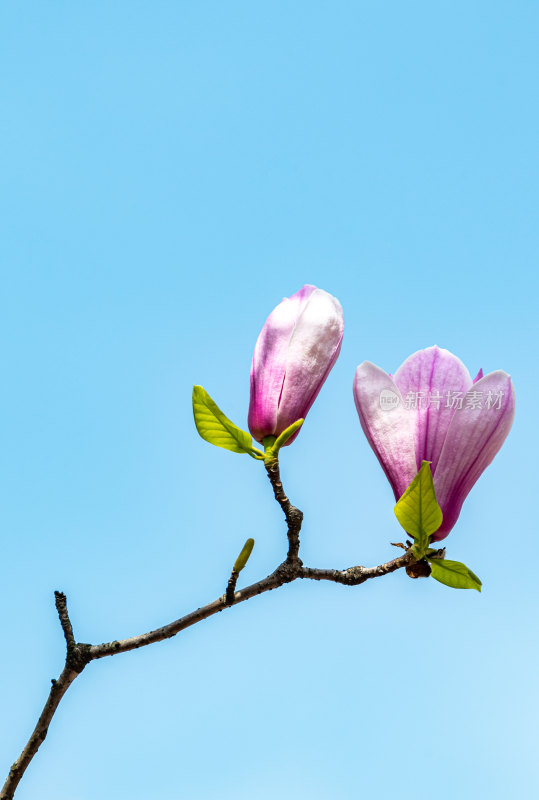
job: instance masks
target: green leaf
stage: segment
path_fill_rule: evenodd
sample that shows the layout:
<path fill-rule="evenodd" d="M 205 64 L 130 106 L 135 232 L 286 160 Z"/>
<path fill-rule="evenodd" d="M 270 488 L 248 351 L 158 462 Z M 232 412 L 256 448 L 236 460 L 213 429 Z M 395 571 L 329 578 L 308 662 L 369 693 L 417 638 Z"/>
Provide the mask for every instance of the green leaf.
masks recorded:
<path fill-rule="evenodd" d="M 465 564 L 456 561 L 441 559 L 434 559 L 428 558 L 432 571 L 431 576 L 440 582 L 453 588 L 462 589 L 475 589 L 480 592 L 482 584 L 480 580 Z"/>
<path fill-rule="evenodd" d="M 234 571 L 239 573 L 245 566 L 250 556 L 254 546 L 254 538 L 248 538 L 234 565 Z"/>
<path fill-rule="evenodd" d="M 429 461 L 423 461 L 420 469 L 396 505 L 394 510 L 399 522 L 406 532 L 415 539 L 414 554 L 418 558 L 422 558 L 427 550 L 430 537 L 442 525 L 443 515 L 436 498 Z"/>
<path fill-rule="evenodd" d="M 250 434 L 242 430 L 229 420 L 202 386 L 193 386 L 193 411 L 196 428 L 200 436 L 211 444 L 238 453 L 246 453 L 257 459 L 263 459 L 264 453 L 253 446 L 252 438 Z"/>
<path fill-rule="evenodd" d="M 304 423 L 304 419 L 300 418 L 289 426 L 276 438 L 272 436 L 265 437 L 264 441 L 265 449 L 265 460 L 268 461 L 278 458 L 278 454 L 280 449 L 302 425 Z"/>
<path fill-rule="evenodd" d="M 279 436 L 276 441 L 274 445 L 274 450 L 278 451 L 304 423 L 304 419 L 300 418 L 285 429 Z"/>

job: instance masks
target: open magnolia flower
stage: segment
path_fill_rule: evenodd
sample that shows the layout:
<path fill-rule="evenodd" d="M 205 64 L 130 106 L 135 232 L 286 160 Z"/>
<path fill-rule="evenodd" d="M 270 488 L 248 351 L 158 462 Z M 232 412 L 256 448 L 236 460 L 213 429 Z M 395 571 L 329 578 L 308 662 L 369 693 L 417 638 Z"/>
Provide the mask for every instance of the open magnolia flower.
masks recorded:
<path fill-rule="evenodd" d="M 306 416 L 339 355 L 343 336 L 344 323 L 342 307 L 337 299 L 328 293 L 311 285 L 307 285 L 289 298 L 285 298 L 270 314 L 256 342 L 251 369 L 250 384 L 251 388 L 248 421 L 249 428 L 255 440 L 262 443 L 265 437 L 278 436 L 296 421 Z M 291 444 L 298 434 L 299 430 L 286 441 L 286 445 Z"/>
<path fill-rule="evenodd" d="M 443 513 L 443 524 L 431 537 L 432 541 L 438 541 L 446 537 L 457 521 L 463 502 L 474 484 L 499 451 L 511 427 L 515 410 L 514 388 L 509 375 L 502 371 L 495 371 L 483 377 L 481 371 L 473 381 L 464 364 L 447 350 L 434 346 L 414 353 L 402 364 L 393 377 L 370 362 L 363 362 L 357 369 L 354 382 L 354 397 L 362 428 L 392 487 L 397 501 L 401 497 L 415 476 L 424 460 L 430 462 L 437 499 Z"/>

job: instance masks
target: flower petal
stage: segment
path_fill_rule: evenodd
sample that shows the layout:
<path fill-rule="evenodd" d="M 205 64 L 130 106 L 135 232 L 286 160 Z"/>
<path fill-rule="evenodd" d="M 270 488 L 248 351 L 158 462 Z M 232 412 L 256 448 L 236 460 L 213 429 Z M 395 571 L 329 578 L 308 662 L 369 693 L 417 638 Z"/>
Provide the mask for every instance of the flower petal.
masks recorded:
<path fill-rule="evenodd" d="M 299 418 L 304 418 L 310 409 L 335 362 L 341 349 L 344 327 L 343 311 L 340 302 L 333 296 L 321 289 L 308 287 L 314 289 L 303 302 L 288 345 L 285 375 L 277 416 L 275 434 L 278 435 Z M 286 442 L 286 446 L 292 443 L 300 430 Z"/>
<path fill-rule="evenodd" d="M 250 380 L 251 389 L 248 422 L 249 428 L 254 438 L 259 442 L 266 436 L 275 434 L 279 404 L 285 376 L 289 344 L 296 322 L 309 298 L 317 289 L 313 286 L 307 285 L 289 298 L 284 298 L 268 317 L 256 342 L 251 369 Z"/>
<path fill-rule="evenodd" d="M 356 371 L 353 388 L 356 407 L 363 430 L 371 447 L 376 455 L 393 489 L 396 499 L 400 498 L 417 473 L 414 443 L 414 414 L 405 408 L 398 388 L 394 380 L 378 366 L 366 361 L 359 365 Z"/>
<path fill-rule="evenodd" d="M 473 380 L 473 384 L 474 384 L 483 377 L 483 370 L 484 369 L 480 368 L 476 376 Z"/>
<path fill-rule="evenodd" d="M 464 404 L 462 409 L 458 409 L 453 416 L 439 460 L 434 482 L 437 498 L 443 512 L 444 518 L 441 528 L 433 535 L 432 540 L 437 541 L 445 538 L 455 524 L 466 496 L 482 473 L 491 462 L 501 447 L 511 428 L 515 411 L 515 397 L 514 388 L 509 375 L 502 371 L 495 371 L 480 379 L 474 386 L 473 393 L 481 393 L 481 407 L 471 408 Z"/>
<path fill-rule="evenodd" d="M 413 419 L 417 471 L 423 460 L 431 462 L 431 471 L 435 474 L 440 455 L 451 420 L 455 412 L 455 408 L 451 406 L 453 395 L 448 396 L 448 392 L 455 392 L 462 397 L 472 383 L 471 377 L 465 365 L 448 350 L 433 346 L 417 352 L 408 357 L 395 374 L 395 381 L 405 401 L 409 392 L 417 405 L 408 412 Z M 440 397 L 437 401 L 432 401 L 432 397 Z"/>

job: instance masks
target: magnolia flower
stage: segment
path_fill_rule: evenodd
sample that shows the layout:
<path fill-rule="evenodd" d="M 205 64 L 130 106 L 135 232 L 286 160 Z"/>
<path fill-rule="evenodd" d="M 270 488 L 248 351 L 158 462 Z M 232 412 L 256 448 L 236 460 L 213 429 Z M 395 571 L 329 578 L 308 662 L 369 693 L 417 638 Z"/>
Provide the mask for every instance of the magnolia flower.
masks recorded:
<path fill-rule="evenodd" d="M 258 338 L 254 351 L 250 379 L 251 390 L 248 424 L 253 437 L 260 443 L 267 436 L 279 436 L 289 425 L 306 416 L 335 362 L 340 351 L 344 325 L 342 308 L 338 300 L 326 292 L 311 285 L 307 285 L 289 298 L 285 298 L 270 314 Z M 296 438 L 298 431 L 285 444 L 290 444 Z"/>
<path fill-rule="evenodd" d="M 510 376 L 500 370 L 484 376 L 481 370 L 473 381 L 464 364 L 448 351 L 435 346 L 413 353 L 392 376 L 370 362 L 365 362 L 357 368 L 354 383 L 354 397 L 362 428 L 392 487 L 398 501 L 419 469 L 423 460 L 430 461 L 437 499 L 443 513 L 443 523 L 431 540 L 438 541 L 446 537 L 457 521 L 463 502 L 474 484 L 499 451 L 511 427 L 515 409 L 515 395 Z"/>

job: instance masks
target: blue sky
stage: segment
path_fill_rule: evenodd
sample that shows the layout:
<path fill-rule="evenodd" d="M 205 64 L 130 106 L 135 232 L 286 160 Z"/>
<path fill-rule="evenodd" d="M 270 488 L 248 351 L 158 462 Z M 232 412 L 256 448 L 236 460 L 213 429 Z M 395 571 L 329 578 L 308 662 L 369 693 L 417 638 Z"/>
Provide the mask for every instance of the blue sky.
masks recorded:
<path fill-rule="evenodd" d="M 464 561 L 483 579 L 483 593 L 461 592 L 399 573 L 355 588 L 297 582 L 212 618 L 166 643 L 90 665 L 67 695 L 38 756 L 20 786 L 18 800 L 143 799 L 248 800 L 374 796 L 383 800 L 532 797 L 539 789 L 535 760 L 538 709 L 537 580 L 533 562 L 537 402 L 538 127 L 537 90 L 539 12 L 536 3 L 465 2 L 158 2 L 4 3 L 0 9 L 1 285 L 0 341 L 2 364 L 0 476 L 3 541 L 0 759 L 4 773 L 22 748 L 63 660 L 63 641 L 53 606 L 53 589 L 67 592 L 77 638 L 94 643 L 132 635 L 168 622 L 223 593 L 235 555 L 249 535 L 257 544 L 242 579 L 250 583 L 272 570 L 285 553 L 284 524 L 260 463 L 212 447 L 197 437 L 190 407 L 191 385 L 202 383 L 236 424 L 246 426 L 250 359 L 258 332 L 273 306 L 308 282 L 340 298 L 346 323 L 342 353 L 296 442 L 282 454 L 282 476 L 292 500 L 304 510 L 303 559 L 312 566 L 370 565 L 392 558 L 398 533 L 391 490 L 361 432 L 350 389 L 356 364 L 368 358 L 392 373 L 414 350 L 436 343 L 459 355 L 474 375 L 479 367 L 510 371 L 518 393 L 515 425 L 500 454 L 473 490 L 447 543 L 449 557 Z"/>

